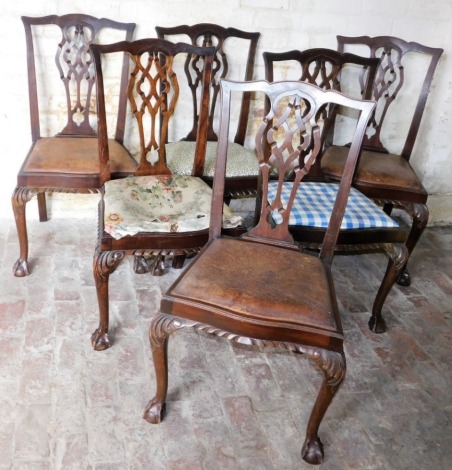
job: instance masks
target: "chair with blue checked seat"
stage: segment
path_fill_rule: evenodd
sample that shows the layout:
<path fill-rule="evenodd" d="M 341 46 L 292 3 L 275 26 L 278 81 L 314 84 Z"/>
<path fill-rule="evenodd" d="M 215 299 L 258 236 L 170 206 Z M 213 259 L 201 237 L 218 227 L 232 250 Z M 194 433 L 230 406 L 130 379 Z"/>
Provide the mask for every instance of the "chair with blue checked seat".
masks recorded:
<path fill-rule="evenodd" d="M 405 230 L 370 199 L 365 196 L 355 188 L 351 188 L 336 247 L 337 253 L 360 254 L 384 250 L 389 256 L 389 261 L 387 269 L 375 299 L 369 324 L 369 328 L 376 333 L 382 333 L 386 331 L 386 324 L 382 315 L 382 308 L 385 300 L 398 277 L 408 256 L 408 252 L 404 244 L 406 236 Z M 306 182 L 300 189 L 295 198 L 289 220 L 289 229 L 295 240 L 308 250 L 313 249 L 321 243 L 325 234 L 339 187 L 339 183 L 325 182 Z M 289 199 L 291 183 L 287 182 L 283 184 L 280 196 L 283 202 Z M 272 180 L 269 184 L 269 197 L 275 197 L 278 183 Z M 274 212 L 273 217 L 277 222 L 280 218 L 279 213 Z"/>
<path fill-rule="evenodd" d="M 402 270 L 408 255 L 404 243 L 406 239 L 406 232 L 375 203 L 353 187 L 350 193 L 337 244 L 336 251 L 349 254 L 361 254 L 377 251 L 383 251 L 389 255 L 389 263 L 373 305 L 369 326 L 372 331 L 379 333 L 386 332 L 386 325 L 382 315 L 382 308 L 386 298 Z M 353 54 L 343 53 L 328 49 L 309 49 L 311 50 L 276 53 L 263 52 L 267 79 L 271 82 L 277 74 L 276 65 L 292 61 L 292 66 L 297 62 L 301 71 L 300 81 L 305 81 L 326 89 L 341 90 L 341 80 L 347 77 L 347 87 L 354 86 L 350 81 L 354 76 L 358 79 L 356 85 L 362 96 L 370 97 L 376 71 L 379 64 L 379 59 L 361 57 Z M 317 164 L 315 175 L 318 181 L 306 182 L 301 188 L 295 199 L 289 222 L 290 230 L 295 239 L 306 249 L 315 249 L 323 239 L 337 193 L 338 184 L 328 180 Z M 343 115 L 339 107 L 330 108 L 322 110 L 323 116 L 320 131 L 324 134 L 323 143 L 328 145 L 335 120 Z M 269 193 L 273 195 L 276 190 L 277 182 L 269 182 Z M 281 198 L 288 198 L 286 183 L 281 188 Z M 357 73 L 361 69 L 363 73 Z"/>

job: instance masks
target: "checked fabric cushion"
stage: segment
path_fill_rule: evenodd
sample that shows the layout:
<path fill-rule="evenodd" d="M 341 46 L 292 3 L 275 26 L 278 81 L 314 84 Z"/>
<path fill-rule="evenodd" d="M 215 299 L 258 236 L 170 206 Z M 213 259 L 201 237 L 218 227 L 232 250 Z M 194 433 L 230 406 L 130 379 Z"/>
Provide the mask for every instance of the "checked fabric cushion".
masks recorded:
<path fill-rule="evenodd" d="M 289 219 L 289 225 L 327 228 L 339 186 L 339 183 L 325 183 L 307 182 L 300 184 Z M 341 227 L 341 229 L 391 228 L 399 225 L 370 199 L 354 188 L 351 189 Z M 292 183 L 283 183 L 281 198 L 283 205 L 286 205 L 289 199 Z M 277 182 L 269 182 L 268 200 L 273 201 L 276 195 Z M 283 217 L 275 210 L 272 215 L 276 223 L 280 223 Z"/>

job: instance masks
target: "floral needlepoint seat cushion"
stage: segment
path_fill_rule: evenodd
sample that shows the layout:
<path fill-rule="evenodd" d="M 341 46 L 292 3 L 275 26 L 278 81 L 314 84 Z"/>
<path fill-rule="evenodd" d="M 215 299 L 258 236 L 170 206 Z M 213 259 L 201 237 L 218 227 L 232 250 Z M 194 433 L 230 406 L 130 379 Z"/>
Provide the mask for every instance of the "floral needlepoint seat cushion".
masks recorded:
<path fill-rule="evenodd" d="M 339 186 L 337 183 L 323 183 L 307 182 L 301 184 L 295 198 L 289 220 L 289 225 L 310 227 L 327 228 Z M 351 188 L 341 226 L 341 230 L 372 228 L 394 228 L 399 226 L 397 222 L 387 215 L 381 208 L 355 188 Z M 285 206 L 289 200 L 292 183 L 284 183 L 281 194 L 281 201 Z M 277 182 L 269 182 L 268 200 L 273 201 L 276 195 L 277 187 Z M 280 223 L 283 217 L 275 210 L 272 215 L 276 223 Z"/>
<path fill-rule="evenodd" d="M 134 235 L 140 232 L 186 232 L 203 230 L 209 228 L 211 205 L 211 188 L 199 178 L 190 176 L 133 176 L 116 180 L 111 180 L 105 183 L 104 200 L 104 230 L 117 240 L 128 235 Z M 236 215 L 225 205 L 223 213 L 223 227 L 228 228 L 238 227 L 242 222 L 242 218 Z"/>
<path fill-rule="evenodd" d="M 257 176 L 259 172 L 259 164 L 255 152 L 247 149 L 240 145 L 235 143 L 229 143 L 228 146 L 226 177 Z M 196 142 L 180 141 L 165 145 L 168 168 L 175 174 L 184 175 L 189 175 L 192 173 Z M 213 177 L 214 173 L 217 147 L 217 142 L 207 142 L 206 154 L 203 175 L 209 177 Z"/>

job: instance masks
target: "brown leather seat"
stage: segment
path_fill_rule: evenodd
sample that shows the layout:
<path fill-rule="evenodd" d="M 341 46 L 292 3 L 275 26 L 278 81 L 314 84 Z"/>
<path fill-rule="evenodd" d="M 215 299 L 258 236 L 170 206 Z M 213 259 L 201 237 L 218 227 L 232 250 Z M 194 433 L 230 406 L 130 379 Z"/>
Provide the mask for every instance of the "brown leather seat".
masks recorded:
<path fill-rule="evenodd" d="M 131 40 L 136 25 L 132 23 L 122 23 L 106 19 L 99 19 L 83 14 L 70 14 L 61 16 L 52 15 L 41 17 L 22 17 L 25 30 L 27 49 L 28 83 L 30 103 L 30 114 L 32 137 L 32 145 L 17 176 L 17 184 L 12 197 L 12 203 L 20 245 L 20 255 L 13 268 L 14 275 L 20 277 L 29 275 L 28 258 L 28 238 L 26 222 L 26 204 L 37 195 L 40 221 L 47 221 L 46 193 L 61 192 L 82 193 L 99 191 L 101 185 L 100 170 L 96 133 L 90 121 L 91 115 L 92 90 L 95 82 L 94 68 L 89 53 L 89 45 L 98 40 L 100 33 L 107 34 L 106 30 L 116 30 L 123 34 L 126 40 Z M 61 85 L 65 95 L 62 99 L 65 107 L 57 110 L 58 117 L 65 108 L 67 121 L 62 130 L 55 136 L 41 136 L 40 123 L 51 114 L 53 110 L 40 111 L 39 100 L 52 104 L 54 100 L 38 95 L 38 90 L 45 90 L 47 85 L 50 89 L 50 93 L 57 95 L 56 90 L 44 80 L 49 79 L 53 74 L 61 78 Z M 111 115 L 117 117 L 115 138 L 111 143 L 114 150 L 112 169 L 114 177 L 125 177 L 136 169 L 137 163 L 122 146 L 124 131 L 125 110 L 123 104 L 119 103 Z M 37 74 L 35 58 L 42 58 L 34 52 L 42 50 L 40 41 L 55 28 L 59 30 L 60 42 L 55 44 L 56 54 L 56 68 L 41 67 L 44 73 Z M 124 61 L 122 73 L 123 78 L 120 86 L 124 86 L 128 70 L 128 62 Z"/>
<path fill-rule="evenodd" d="M 425 203 L 428 195 L 419 178 L 407 160 L 400 155 L 380 153 L 363 150 L 356 170 L 354 186 L 362 192 L 371 197 L 381 197 L 381 187 L 384 186 L 385 190 L 385 198 L 396 200 L 400 197 L 400 192 L 408 191 L 413 194 L 412 198 L 414 202 Z M 341 178 L 348 152 L 348 149 L 344 147 L 332 146 L 327 149 L 322 158 L 322 170 L 328 175 L 336 179 Z"/>
<path fill-rule="evenodd" d="M 377 102 L 377 108 L 374 116 L 369 125 L 369 132 L 364 141 L 364 148 L 354 180 L 354 186 L 368 196 L 377 199 L 385 204 L 385 211 L 390 214 L 394 206 L 406 211 L 412 218 L 412 225 L 406 240 L 406 246 L 410 257 L 428 221 L 429 213 L 426 203 L 428 195 L 414 169 L 409 162 L 416 140 L 435 70 L 443 50 L 389 36 L 370 37 L 366 36 L 356 37 L 337 36 L 339 52 L 358 50 L 368 56 L 380 59 L 380 65 L 374 80 L 371 98 Z M 407 134 L 400 137 L 404 143 L 400 153 L 390 154 L 383 143 L 390 137 L 385 135 L 384 122 L 391 121 L 389 117 L 394 110 L 405 120 L 411 120 Z M 338 147 L 334 146 L 329 149 L 322 162 L 322 171 L 328 177 L 338 179 L 344 169 L 339 166 L 344 160 Z M 405 86 L 409 82 L 408 69 L 404 64 L 405 59 L 412 59 L 416 56 L 421 56 L 423 68 L 418 67 L 413 73 L 420 82 L 417 91 L 411 86 Z M 408 110 L 397 109 L 400 97 L 404 93 L 409 97 L 409 101 L 414 104 L 412 114 L 407 117 Z M 411 278 L 405 264 L 397 282 L 405 286 L 410 285 Z"/>
<path fill-rule="evenodd" d="M 170 335 L 183 328 L 190 328 L 250 346 L 288 350 L 304 354 L 323 371 L 324 379 L 310 417 L 301 456 L 309 463 L 318 464 L 323 461 L 323 447 L 318 435 L 319 424 L 345 375 L 345 358 L 343 350 L 343 333 L 334 289 L 331 262 L 352 179 L 353 168 L 356 162 L 366 125 L 374 107 L 374 103 L 351 100 L 335 92 L 324 92 L 313 85 L 297 82 L 257 82 L 245 83 L 222 81 L 221 123 L 214 184 L 209 242 L 162 297 L 160 312 L 151 322 L 150 339 L 157 381 L 157 392 L 145 409 L 144 418 L 151 423 L 160 423 L 164 415 L 168 383 L 168 340 Z M 322 147 L 322 139 L 318 130 L 321 109 L 330 102 L 362 111 L 350 153 L 347 174 L 343 177 L 320 254 L 301 253 L 289 232 L 288 223 L 294 197 Z M 242 238 L 230 239 L 222 236 L 222 218 L 225 182 L 231 95 L 251 92 L 265 94 L 271 105 L 271 112 L 264 116 L 256 132 L 256 149 L 262 173 L 263 193 L 259 220 Z M 268 178 L 275 173 L 284 173 L 290 161 L 295 177 L 291 184 L 291 195 L 286 204 L 278 195 L 273 199 L 267 191 Z M 311 143 L 308 159 L 300 158 L 301 151 Z M 268 141 L 272 143 L 269 155 L 266 151 Z M 282 177 L 277 183 L 280 190 L 284 182 Z M 273 216 L 275 211 L 281 216 L 281 222 Z M 288 160 L 281 157 L 287 150 Z"/>
<path fill-rule="evenodd" d="M 18 185 L 26 185 L 28 178 L 33 177 L 34 184 L 39 187 L 40 185 L 61 186 L 62 175 L 70 175 L 70 188 L 74 177 L 78 176 L 82 179 L 86 179 L 86 188 L 100 188 L 98 145 L 97 137 L 51 137 L 39 139 L 32 147 L 29 154 L 24 163 L 18 177 Z M 109 146 L 111 158 L 111 172 L 114 178 L 124 177 L 134 172 L 137 166 L 136 162 L 122 144 L 113 139 L 109 139 Z"/>

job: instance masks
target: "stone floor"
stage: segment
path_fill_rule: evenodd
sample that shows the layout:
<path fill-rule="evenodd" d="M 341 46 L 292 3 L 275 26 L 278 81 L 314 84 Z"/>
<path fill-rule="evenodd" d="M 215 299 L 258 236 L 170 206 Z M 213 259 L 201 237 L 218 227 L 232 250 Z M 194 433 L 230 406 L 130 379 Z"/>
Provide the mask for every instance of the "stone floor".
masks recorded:
<path fill-rule="evenodd" d="M 94 220 L 56 220 L 29 223 L 31 275 L 22 279 L 12 277 L 11 268 L 19 252 L 13 221 L 0 221 L 0 469 L 115 469 L 186 470 L 251 469 L 255 470 L 311 468 L 299 456 L 309 412 L 322 376 L 303 358 L 289 354 L 263 354 L 230 347 L 229 343 L 180 331 L 170 343 L 170 382 L 167 419 L 160 425 L 150 425 L 142 419 L 142 411 L 153 393 L 155 384 L 147 334 L 150 318 L 156 313 L 161 293 L 177 276 L 174 270 L 159 279 L 133 273 L 130 262 L 124 262 L 111 277 L 111 299 L 113 347 L 105 352 L 93 352 L 88 338 L 96 325 L 97 310 L 91 263 L 96 229 Z M 374 335 L 367 330 L 368 314 L 386 262 L 383 255 L 335 257 L 334 272 L 345 332 L 348 375 L 319 429 L 327 455 L 321 469 L 424 469 L 439 470 L 452 468 L 451 326 L 452 310 L 452 228 L 428 228 L 411 261 L 412 288 L 394 287 L 383 310 L 390 330 L 384 335 Z"/>

